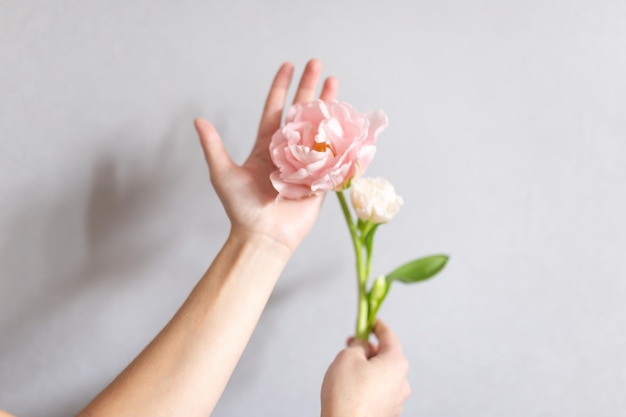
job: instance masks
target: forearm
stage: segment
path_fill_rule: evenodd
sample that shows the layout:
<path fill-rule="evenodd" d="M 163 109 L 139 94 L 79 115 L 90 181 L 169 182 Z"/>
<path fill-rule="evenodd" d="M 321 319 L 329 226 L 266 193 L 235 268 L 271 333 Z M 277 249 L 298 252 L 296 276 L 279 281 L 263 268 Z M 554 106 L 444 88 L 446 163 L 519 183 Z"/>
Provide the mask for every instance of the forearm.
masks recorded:
<path fill-rule="evenodd" d="M 242 236 L 231 233 L 226 243 L 211 266 L 171 321 L 152 342 L 108 388 L 99 395 L 85 410 L 86 415 L 93 417 L 106 416 L 207 416 L 214 408 L 251 335 L 275 284 L 290 255 L 288 248 L 261 236 Z"/>

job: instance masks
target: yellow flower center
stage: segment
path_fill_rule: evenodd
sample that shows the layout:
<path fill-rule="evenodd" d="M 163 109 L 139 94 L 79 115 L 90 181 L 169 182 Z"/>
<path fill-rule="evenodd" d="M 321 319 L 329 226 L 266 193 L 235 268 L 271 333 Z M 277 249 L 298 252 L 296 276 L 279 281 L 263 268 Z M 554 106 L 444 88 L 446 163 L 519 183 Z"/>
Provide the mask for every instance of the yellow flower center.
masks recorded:
<path fill-rule="evenodd" d="M 333 156 L 336 156 L 335 152 L 329 144 L 325 142 L 314 142 L 314 144 L 312 148 L 312 150 L 319 152 L 325 152 L 328 150 L 332 151 Z"/>

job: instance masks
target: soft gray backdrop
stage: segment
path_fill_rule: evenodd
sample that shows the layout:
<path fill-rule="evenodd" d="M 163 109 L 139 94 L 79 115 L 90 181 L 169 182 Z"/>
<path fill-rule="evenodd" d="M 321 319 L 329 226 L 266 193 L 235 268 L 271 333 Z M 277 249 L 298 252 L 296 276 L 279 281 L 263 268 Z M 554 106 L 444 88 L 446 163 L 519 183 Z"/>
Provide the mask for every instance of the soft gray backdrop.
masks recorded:
<path fill-rule="evenodd" d="M 379 138 L 379 152 L 368 174 L 390 178 L 407 203 L 396 219 L 378 233 L 374 272 L 384 272 L 416 255 L 444 252 L 452 255 L 450 266 L 435 280 L 416 287 L 395 287 L 380 315 L 398 332 L 410 361 L 413 395 L 406 404 L 405 415 L 438 417 L 623 416 L 626 411 L 626 29 L 626 4 L 623 0 L 445 1 L 164 1 L 0 1 L 0 406 L 21 416 L 61 417 L 77 412 L 127 364 L 170 318 L 220 248 L 229 226 L 211 186 L 191 120 L 201 115 L 215 122 L 235 160 L 242 162 L 253 140 L 265 93 L 278 64 L 291 59 L 300 71 L 310 56 L 323 60 L 326 74 L 340 79 L 340 98 L 365 111 L 381 107 L 389 114 L 390 126 Z M 319 389 L 324 372 L 354 326 L 355 292 L 351 247 L 335 197 L 329 196 L 316 226 L 288 266 L 214 415 L 315 416 L 319 411 Z"/>

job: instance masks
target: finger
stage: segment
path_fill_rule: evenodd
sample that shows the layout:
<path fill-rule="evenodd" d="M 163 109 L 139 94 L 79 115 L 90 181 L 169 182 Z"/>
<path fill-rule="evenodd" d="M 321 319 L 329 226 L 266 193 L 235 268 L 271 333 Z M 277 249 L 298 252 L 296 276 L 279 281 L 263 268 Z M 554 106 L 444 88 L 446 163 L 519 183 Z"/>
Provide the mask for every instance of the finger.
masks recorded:
<path fill-rule="evenodd" d="M 377 355 L 378 351 L 378 345 L 376 344 L 372 344 L 372 342 L 368 343 L 368 358 Z M 353 343 L 357 341 L 358 340 L 351 336 L 346 341 L 346 346 L 350 347 Z"/>
<path fill-rule="evenodd" d="M 282 65 L 276 74 L 266 100 L 259 128 L 259 140 L 264 140 L 268 142 L 261 145 L 269 145 L 269 140 L 274 132 L 280 127 L 282 115 L 289 87 L 293 74 L 294 65 L 288 62 Z"/>
<path fill-rule="evenodd" d="M 374 357 L 374 356 L 378 355 L 379 351 L 379 346 L 378 344 L 374 344 L 370 342 L 370 357 Z"/>
<path fill-rule="evenodd" d="M 324 82 L 320 96 L 320 99 L 324 101 L 331 101 L 335 100 L 337 94 L 338 88 L 338 80 L 333 77 L 328 77 Z"/>
<path fill-rule="evenodd" d="M 350 343 L 349 341 L 348 348 L 356 349 L 360 351 L 366 359 L 370 358 L 374 355 L 372 346 L 369 342 L 361 340 L 362 339 L 351 338 Z"/>
<path fill-rule="evenodd" d="M 377 338 L 379 342 L 379 354 L 383 354 L 387 353 L 394 352 L 402 353 L 402 347 L 400 342 L 396 335 L 384 322 L 379 319 L 376 323 L 374 327 L 373 331 Z"/>
<path fill-rule="evenodd" d="M 312 101 L 315 96 L 316 87 L 321 73 L 322 65 L 320 61 L 312 58 L 307 64 L 299 83 L 294 99 L 294 103 L 300 103 Z"/>
<path fill-rule="evenodd" d="M 220 137 L 213 125 L 204 119 L 198 118 L 193 122 L 198 133 L 207 163 L 208 164 L 211 177 L 215 177 L 225 170 L 234 165 L 234 164 L 224 147 Z"/>

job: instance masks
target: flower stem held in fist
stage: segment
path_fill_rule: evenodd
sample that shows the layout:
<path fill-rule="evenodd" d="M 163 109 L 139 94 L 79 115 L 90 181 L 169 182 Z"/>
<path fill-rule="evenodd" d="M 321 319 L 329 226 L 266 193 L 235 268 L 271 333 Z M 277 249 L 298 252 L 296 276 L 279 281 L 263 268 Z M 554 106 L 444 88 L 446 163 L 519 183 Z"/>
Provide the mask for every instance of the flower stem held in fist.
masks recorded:
<path fill-rule="evenodd" d="M 348 347 L 339 353 L 329 368 L 325 376 L 321 393 L 321 417 L 343 417 L 347 416 L 370 417 L 396 417 L 401 415 L 404 402 L 410 394 L 410 388 L 407 377 L 408 371 L 408 361 L 404 355 L 399 341 L 391 329 L 379 320 L 374 327 L 374 333 L 378 339 L 379 345 L 373 345 L 358 339 L 350 339 Z"/>

